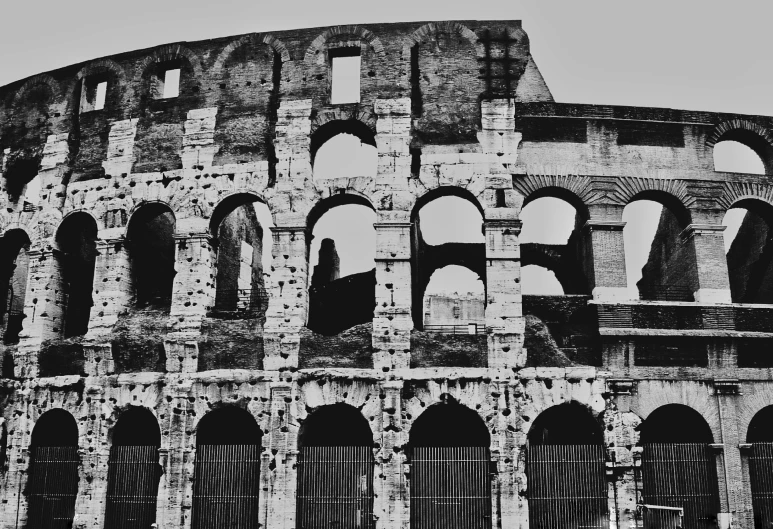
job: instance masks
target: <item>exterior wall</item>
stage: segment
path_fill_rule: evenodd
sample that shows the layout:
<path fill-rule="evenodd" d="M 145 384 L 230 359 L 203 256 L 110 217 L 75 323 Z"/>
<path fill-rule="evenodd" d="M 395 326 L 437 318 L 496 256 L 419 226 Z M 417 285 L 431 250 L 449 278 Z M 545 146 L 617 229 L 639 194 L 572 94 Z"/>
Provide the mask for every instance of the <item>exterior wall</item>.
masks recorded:
<path fill-rule="evenodd" d="M 424 325 L 466 325 L 469 323 L 475 323 L 479 325 L 484 325 L 485 321 L 485 313 L 484 300 L 477 298 L 465 296 L 453 297 L 449 297 L 437 295 L 426 296 L 425 303 L 425 312 Z"/>
<path fill-rule="evenodd" d="M 715 173 L 711 147 L 733 130 L 755 135 L 773 151 L 773 118 L 670 110 L 555 104 L 529 52 L 528 39 L 518 22 L 463 21 L 332 27 L 168 45 L 67 67 L 0 88 L 0 233 L 22 228 L 30 237 L 23 330 L 18 344 L 3 345 L 2 415 L 8 434 L 6 467 L 0 476 L 0 526 L 25 527 L 30 436 L 36 420 L 50 408 L 64 408 L 78 420 L 81 461 L 76 527 L 103 527 L 107 462 L 114 422 L 130 406 L 146 406 L 157 416 L 162 434 L 157 522 L 165 528 L 190 528 L 197 423 L 211 408 L 229 404 L 248 409 L 263 430 L 259 522 L 265 528 L 294 528 L 298 426 L 317 407 L 342 401 L 360 409 L 374 433 L 376 529 L 410 527 L 410 467 L 405 450 L 411 426 L 429 406 L 449 396 L 478 413 L 491 434 L 493 528 L 529 528 L 526 438 L 534 419 L 551 406 L 574 400 L 587 408 L 604 427 L 612 527 L 639 527 L 635 504 L 640 502 L 638 424 L 662 404 L 680 403 L 699 411 L 714 432 L 723 512 L 734 512 L 735 527 L 752 529 L 747 456 L 740 449 L 753 414 L 773 402 L 769 354 L 742 363 L 744 344 L 773 339 L 771 306 L 731 304 L 726 260 L 721 250 L 721 215 L 741 199 L 773 204 L 773 189 L 768 176 Z M 484 236 L 486 367 L 411 366 L 414 296 L 411 232 L 423 196 L 460 188 L 482 211 Z M 310 213 L 323 199 L 369 203 L 376 212 L 375 307 L 369 343 L 359 346 L 363 368 L 300 367 L 301 336 L 308 333 Z M 589 277 L 591 296 L 573 301 L 598 314 L 592 345 L 571 342 L 588 336 L 587 324 L 547 313 L 544 340 L 552 340 L 550 322 L 560 322 L 562 349 L 595 348 L 601 365 L 528 366 L 521 286 L 520 211 L 525 200 L 548 194 L 572 199 L 587 220 L 576 232 L 578 267 Z M 262 270 L 269 305 L 259 318 L 227 323 L 208 314 L 215 298 L 216 245 L 209 227 L 216 206 L 240 193 L 267 203 L 274 219 L 271 265 Z M 680 203 L 686 213 L 679 241 L 691 258 L 695 302 L 621 301 L 625 282 L 621 209 L 632 200 L 656 194 Z M 163 315 L 142 313 L 132 307 L 131 254 L 125 243 L 128 220 L 145 203 L 166 203 L 175 215 L 175 277 L 171 310 Z M 59 339 L 63 299 L 54 257 L 56 228 L 75 210 L 92 214 L 99 228 L 89 333 L 65 342 Z M 313 148 L 325 124 L 344 122 L 371 136 L 379 151 L 377 176 L 316 181 L 312 177 Z M 330 105 L 329 50 L 360 46 L 362 59 L 360 104 Z M 154 78 L 169 64 L 182 69 L 181 96 L 168 100 L 154 98 Z M 106 109 L 79 113 L 82 87 L 104 77 L 109 83 Z M 42 374 L 43 352 L 66 346 L 77 359 Z M 37 175 L 42 193 L 35 209 L 17 198 Z M 127 332 L 134 341 L 120 351 L 116 345 Z M 148 325 L 125 331 L 130 318 Z M 131 370 L 152 354 L 153 362 Z"/>

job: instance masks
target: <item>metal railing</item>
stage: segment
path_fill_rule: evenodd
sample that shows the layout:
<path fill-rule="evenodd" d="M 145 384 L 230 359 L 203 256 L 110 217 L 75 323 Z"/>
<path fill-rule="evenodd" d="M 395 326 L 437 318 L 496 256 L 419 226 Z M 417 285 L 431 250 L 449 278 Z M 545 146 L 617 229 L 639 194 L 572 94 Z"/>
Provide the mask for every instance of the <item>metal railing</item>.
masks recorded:
<path fill-rule="evenodd" d="M 482 335 L 486 334 L 486 325 L 470 323 L 472 324 L 458 325 L 424 325 L 424 331 L 443 334 L 462 335 Z"/>
<path fill-rule="evenodd" d="M 640 292 L 642 300 L 663 301 L 683 301 L 690 302 L 694 301 L 693 293 L 690 288 L 685 286 L 658 284 L 647 284 Z"/>
<path fill-rule="evenodd" d="M 214 306 L 210 307 L 208 311 L 216 314 L 225 313 L 248 314 L 257 314 L 265 311 L 268 305 L 269 297 L 268 293 L 264 288 L 237 289 L 218 289 L 216 293 Z"/>

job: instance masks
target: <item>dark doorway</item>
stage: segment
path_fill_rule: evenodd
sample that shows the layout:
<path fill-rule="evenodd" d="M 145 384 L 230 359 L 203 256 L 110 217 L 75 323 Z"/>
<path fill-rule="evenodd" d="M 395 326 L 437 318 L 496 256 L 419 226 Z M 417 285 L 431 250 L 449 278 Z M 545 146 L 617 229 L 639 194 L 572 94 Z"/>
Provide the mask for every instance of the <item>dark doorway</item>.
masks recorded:
<path fill-rule="evenodd" d="M 137 307 L 150 306 L 161 309 L 170 309 L 175 271 L 175 245 L 174 241 L 175 225 L 174 215 L 167 206 L 156 203 L 143 205 L 131 218 L 127 233 L 127 243 L 131 259 L 132 275 Z"/>
<path fill-rule="evenodd" d="M 83 213 L 76 213 L 67 217 L 57 232 L 56 240 L 60 251 L 59 260 L 61 277 L 66 298 L 64 313 L 64 336 L 69 337 L 85 335 L 88 329 L 91 308 L 93 304 L 92 293 L 96 256 L 97 224 L 89 214 Z"/>

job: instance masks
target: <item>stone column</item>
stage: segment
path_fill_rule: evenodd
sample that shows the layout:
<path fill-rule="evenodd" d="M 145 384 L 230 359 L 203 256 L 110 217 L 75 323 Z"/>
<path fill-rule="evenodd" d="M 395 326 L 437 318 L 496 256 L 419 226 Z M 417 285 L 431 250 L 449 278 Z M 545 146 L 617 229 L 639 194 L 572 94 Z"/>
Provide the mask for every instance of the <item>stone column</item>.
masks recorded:
<path fill-rule="evenodd" d="M 297 459 L 297 421 L 291 385 L 283 382 L 271 383 L 271 421 L 267 440 L 264 436 L 263 444 L 268 446 L 270 450 L 268 466 L 261 469 L 261 481 L 263 488 L 267 488 L 267 496 L 265 506 L 260 509 L 266 516 L 265 520 L 259 520 L 267 529 L 290 529 L 295 528 L 297 475 L 296 467 Z"/>
<path fill-rule="evenodd" d="M 408 441 L 408 432 L 405 428 L 402 419 L 402 405 L 401 396 L 403 385 L 403 380 L 382 382 L 381 389 L 386 398 L 381 400 L 380 456 L 376 458 L 376 468 L 374 474 L 374 515 L 376 519 L 376 529 L 398 529 L 409 526 L 408 486 L 404 478 L 407 468 L 404 448 Z"/>
<path fill-rule="evenodd" d="M 376 230 L 376 286 L 372 341 L 374 350 L 373 357 L 374 368 L 384 371 L 399 369 L 406 369 L 410 367 L 410 340 L 413 323 L 411 314 L 412 296 L 411 271 L 411 225 L 409 221 L 410 213 L 401 211 L 383 212 L 379 213 L 379 221 L 374 226 Z"/>
<path fill-rule="evenodd" d="M 623 206 L 604 205 L 604 206 L 590 206 L 590 217 L 582 228 L 582 240 L 585 272 L 588 280 L 590 290 L 594 299 L 604 301 L 612 301 L 638 299 L 638 295 L 634 295 L 628 290 L 623 232 L 626 223 L 622 221 Z"/>
<path fill-rule="evenodd" d="M 87 338 L 103 337 L 110 334 L 118 318 L 118 314 L 128 308 L 131 304 L 133 293 L 130 260 L 129 254 L 122 238 L 97 240 L 97 252 L 92 295 L 93 302 Z"/>
<path fill-rule="evenodd" d="M 485 210 L 484 228 L 486 245 L 486 304 L 485 317 L 488 339 L 488 368 L 505 368 L 520 367 L 525 364 L 526 353 L 523 347 L 525 323 L 522 313 L 522 298 L 520 280 L 520 248 L 518 240 L 522 224 L 518 219 L 515 208 L 494 208 Z"/>
<path fill-rule="evenodd" d="M 23 326 L 19 336 L 20 340 L 14 364 L 15 375 L 19 377 L 35 377 L 39 376 L 38 363 L 38 352 L 43 341 L 62 337 L 65 296 L 61 282 L 60 261 L 57 255 L 58 251 L 49 249 L 36 249 L 28 252 L 29 259 L 28 276 L 26 289 Z"/>
<path fill-rule="evenodd" d="M 695 301 L 705 303 L 732 303 L 726 256 L 724 249 L 724 241 L 723 232 L 726 227 L 720 224 L 692 223 L 683 230 L 681 237 L 684 243 L 692 246 L 693 264 L 696 268 L 692 288 Z"/>
<path fill-rule="evenodd" d="M 106 502 L 109 447 L 107 440 L 107 427 L 101 418 L 103 404 L 101 402 L 105 396 L 105 391 L 104 387 L 97 385 L 86 386 L 85 394 L 90 400 L 83 410 L 86 420 L 79 428 L 79 454 L 81 462 L 79 469 L 78 495 L 76 499 L 74 527 L 80 527 L 88 529 L 96 529 L 104 526 L 104 521 Z"/>
<path fill-rule="evenodd" d="M 308 254 L 306 226 L 295 226 L 279 226 L 271 228 L 274 240 L 272 267 L 271 275 L 267 277 L 266 286 L 269 297 L 269 301 L 264 329 L 264 370 L 279 370 L 298 367 L 299 337 L 300 329 L 306 324 L 308 307 Z"/>
<path fill-rule="evenodd" d="M 196 372 L 198 367 L 198 347 L 195 338 L 199 335 L 202 322 L 215 299 L 215 252 L 212 237 L 206 232 L 175 236 L 176 250 L 175 268 L 176 272 L 173 285 L 169 322 L 170 336 L 165 342 L 167 353 L 166 368 L 168 372 Z"/>
<path fill-rule="evenodd" d="M 722 439 L 717 441 L 723 444 L 723 450 L 717 454 L 718 459 L 723 459 L 721 467 L 724 471 L 724 475 L 719 475 L 720 495 L 723 512 L 732 513 L 734 526 L 745 529 L 742 523 L 738 525 L 737 520 L 742 519 L 744 511 L 751 508 L 749 498 L 745 494 L 742 468 L 741 455 L 738 447 L 745 439 L 745 432 L 738 432 L 738 411 L 736 407 L 738 396 L 738 390 L 737 381 L 726 384 L 715 380 L 714 389 L 717 400 Z"/>

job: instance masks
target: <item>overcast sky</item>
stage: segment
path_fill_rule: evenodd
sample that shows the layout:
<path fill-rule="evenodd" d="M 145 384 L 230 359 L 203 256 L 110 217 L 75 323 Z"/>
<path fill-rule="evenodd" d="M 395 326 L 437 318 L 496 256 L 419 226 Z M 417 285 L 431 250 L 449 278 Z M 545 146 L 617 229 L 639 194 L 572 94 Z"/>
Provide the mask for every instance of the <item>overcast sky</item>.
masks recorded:
<path fill-rule="evenodd" d="M 0 85 L 77 62 L 176 41 L 191 41 L 245 33 L 344 24 L 457 19 L 520 19 L 531 40 L 531 52 L 557 102 L 644 106 L 773 115 L 773 57 L 768 38 L 773 2 L 736 0 L 732 2 L 668 0 L 633 2 L 621 0 L 562 0 L 442 1 L 392 0 L 384 2 L 297 0 L 287 2 L 232 0 L 136 0 L 125 2 L 88 0 L 7 2 L 1 9 L 4 26 L 0 32 Z"/>

